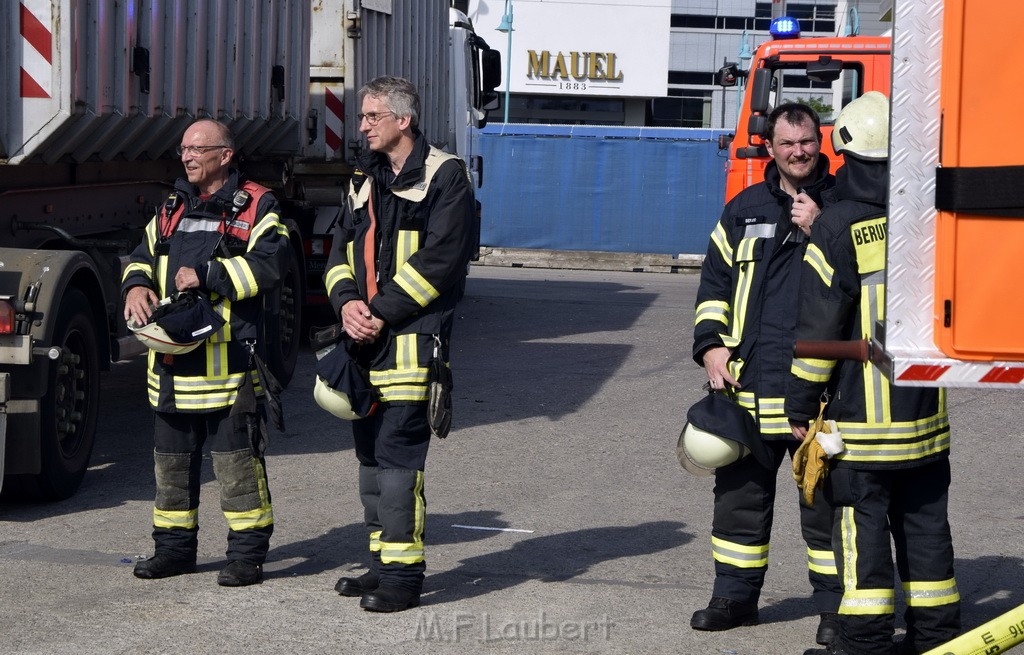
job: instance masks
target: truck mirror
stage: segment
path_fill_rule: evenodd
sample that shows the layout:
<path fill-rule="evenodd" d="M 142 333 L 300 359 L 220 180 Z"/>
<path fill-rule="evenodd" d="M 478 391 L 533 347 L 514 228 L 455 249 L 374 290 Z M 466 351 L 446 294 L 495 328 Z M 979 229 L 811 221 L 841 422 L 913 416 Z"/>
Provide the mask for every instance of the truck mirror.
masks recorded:
<path fill-rule="evenodd" d="M 717 85 L 724 87 L 732 87 L 736 85 L 739 77 L 744 73 L 738 70 L 736 63 L 728 63 L 728 64 L 719 69 L 717 75 Z"/>
<path fill-rule="evenodd" d="M 839 60 L 835 60 L 828 56 L 823 55 L 815 62 L 808 63 L 806 69 L 806 75 L 810 80 L 823 83 L 830 83 L 839 79 L 842 71 L 842 62 Z"/>
<path fill-rule="evenodd" d="M 735 136 L 734 134 L 720 134 L 717 139 L 717 145 L 719 150 L 727 150 L 733 141 Z"/>
<path fill-rule="evenodd" d="M 502 72 L 501 69 L 501 55 L 497 50 L 491 49 L 481 50 L 481 84 L 484 98 L 488 97 L 501 83 Z M 497 95 L 495 95 L 495 100 L 497 99 Z"/>
<path fill-rule="evenodd" d="M 760 68 L 753 72 L 753 79 L 751 83 L 750 100 L 750 112 L 757 114 L 762 114 L 767 113 L 769 105 L 773 74 L 770 69 Z"/>
<path fill-rule="evenodd" d="M 753 138 L 754 136 L 758 136 L 764 138 L 767 132 L 768 119 L 766 115 L 762 114 L 758 115 L 751 115 L 748 120 L 748 132 L 750 140 L 750 145 L 754 145 Z M 767 113 L 767 107 L 764 112 Z"/>
<path fill-rule="evenodd" d="M 500 98 L 498 93 L 492 90 L 493 91 L 487 91 L 481 94 L 482 108 L 485 111 L 495 111 L 500 105 Z"/>

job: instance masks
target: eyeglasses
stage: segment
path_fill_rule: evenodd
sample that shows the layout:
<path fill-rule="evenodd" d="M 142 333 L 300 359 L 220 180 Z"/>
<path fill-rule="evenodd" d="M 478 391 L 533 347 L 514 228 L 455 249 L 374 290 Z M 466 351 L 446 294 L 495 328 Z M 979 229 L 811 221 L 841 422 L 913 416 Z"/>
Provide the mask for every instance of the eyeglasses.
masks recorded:
<path fill-rule="evenodd" d="M 227 148 L 227 145 L 197 146 L 179 146 L 174 149 L 178 156 L 180 156 L 187 152 L 191 157 L 198 157 L 213 149 L 222 148 Z"/>
<path fill-rule="evenodd" d="M 375 126 L 385 117 L 389 115 L 395 116 L 394 112 L 373 112 L 364 114 L 360 113 L 355 116 L 360 124 L 365 119 L 370 126 Z"/>

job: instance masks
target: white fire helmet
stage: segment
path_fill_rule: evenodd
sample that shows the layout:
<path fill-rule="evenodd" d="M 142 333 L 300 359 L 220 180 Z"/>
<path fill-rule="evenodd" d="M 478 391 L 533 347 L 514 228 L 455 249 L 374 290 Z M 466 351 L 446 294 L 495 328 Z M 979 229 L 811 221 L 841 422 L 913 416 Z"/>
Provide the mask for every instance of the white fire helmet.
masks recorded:
<path fill-rule="evenodd" d="M 832 145 L 836 153 L 870 161 L 880 161 L 888 158 L 889 126 L 889 99 L 879 91 L 869 91 L 844 107 L 835 122 L 832 134 Z"/>
<path fill-rule="evenodd" d="M 146 347 L 157 352 L 168 354 L 181 354 L 189 352 L 195 349 L 201 344 L 203 340 L 196 340 L 188 342 L 178 342 L 171 338 L 163 328 L 153 321 L 144 325 L 140 326 L 134 321 L 128 321 L 128 328 Z"/>
<path fill-rule="evenodd" d="M 718 436 L 697 427 L 691 423 L 687 423 L 680 436 L 677 448 L 677 455 L 682 466 L 689 472 L 702 477 L 712 475 L 717 468 L 734 463 L 750 452 L 747 448 L 735 441 Z"/>
<path fill-rule="evenodd" d="M 317 375 L 313 392 L 314 399 L 319 406 L 335 416 L 345 420 L 355 420 L 361 418 L 352 408 L 351 400 L 345 392 L 331 388 L 321 376 Z"/>

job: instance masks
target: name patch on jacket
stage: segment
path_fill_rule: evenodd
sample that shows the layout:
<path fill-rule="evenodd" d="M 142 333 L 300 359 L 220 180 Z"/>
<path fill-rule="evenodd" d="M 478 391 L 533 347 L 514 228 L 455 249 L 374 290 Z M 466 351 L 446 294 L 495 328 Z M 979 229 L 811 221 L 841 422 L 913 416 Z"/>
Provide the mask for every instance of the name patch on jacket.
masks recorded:
<path fill-rule="evenodd" d="M 885 264 L 887 229 L 887 217 L 881 217 L 855 223 L 849 227 L 855 250 L 860 274 L 872 273 L 884 269 Z"/>

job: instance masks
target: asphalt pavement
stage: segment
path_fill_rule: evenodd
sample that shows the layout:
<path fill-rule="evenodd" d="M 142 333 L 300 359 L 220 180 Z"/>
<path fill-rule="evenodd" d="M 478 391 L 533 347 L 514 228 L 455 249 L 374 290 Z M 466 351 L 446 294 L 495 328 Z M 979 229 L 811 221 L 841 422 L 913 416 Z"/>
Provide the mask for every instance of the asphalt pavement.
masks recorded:
<path fill-rule="evenodd" d="M 817 619 L 809 599 L 805 547 L 799 536 L 795 486 L 784 469 L 780 476 L 769 572 L 760 605 L 760 625 L 718 633 L 692 632 L 688 618 L 709 600 L 713 571 L 710 553 L 711 479 L 691 477 L 679 467 L 673 452 L 686 408 L 700 396 L 704 376 L 689 357 L 697 275 L 474 266 L 457 318 L 452 357 L 455 385 L 455 416 L 450 437 L 432 444 L 426 472 L 428 574 L 421 607 L 393 615 L 369 613 L 332 590 L 338 576 L 361 573 L 367 557 L 350 428 L 316 406 L 311 396 L 314 357 L 307 349 L 285 397 L 287 432 L 272 434 L 267 464 L 277 522 L 263 584 L 245 588 L 217 587 L 216 574 L 224 564 L 226 527 L 219 509 L 217 485 L 207 462 L 200 513 L 200 567 L 196 574 L 155 581 L 136 580 L 130 572 L 135 561 L 151 553 L 152 417 L 145 401 L 143 361 L 119 364 L 104 378 L 101 428 L 89 473 L 77 496 L 52 505 L 0 501 L 0 653 L 25 654 L 245 653 L 582 653 L 794 655 L 812 646 Z M 954 439 L 950 510 L 965 628 L 972 628 L 1024 602 L 1024 518 L 1020 487 L 1024 402 L 1017 391 L 952 390 L 949 397 Z"/>

